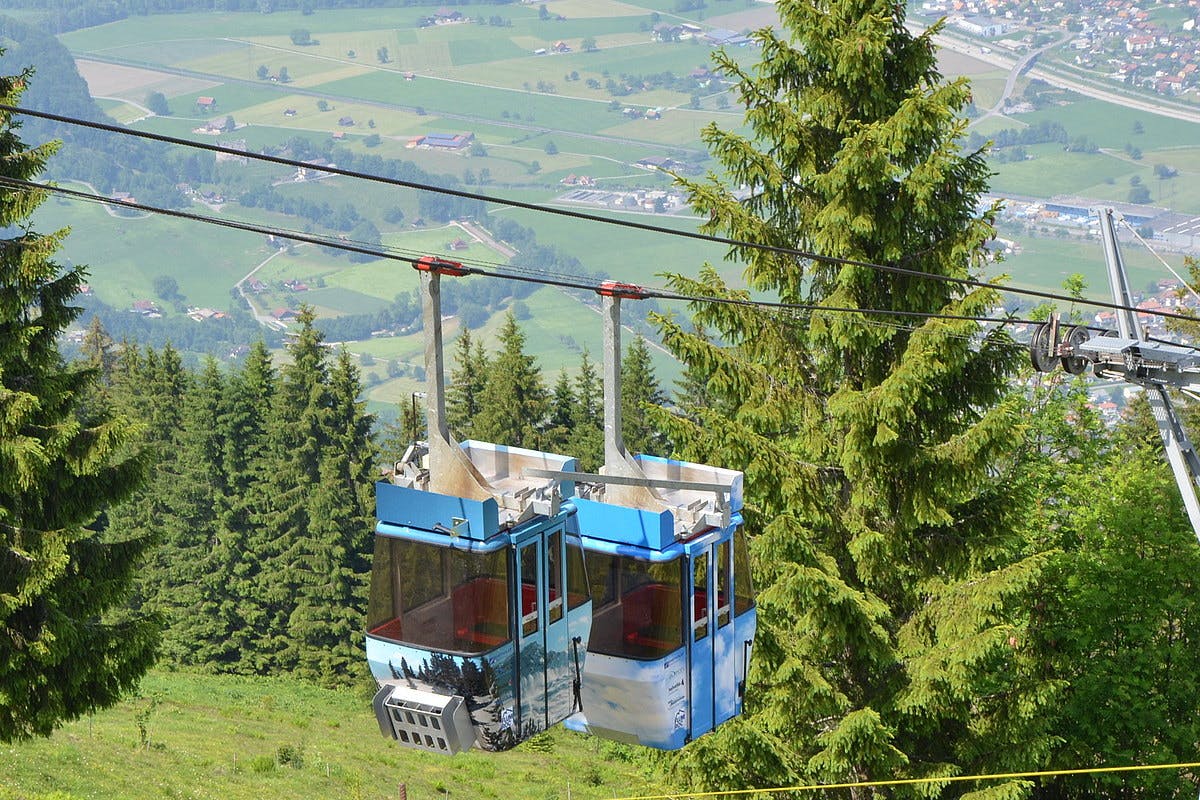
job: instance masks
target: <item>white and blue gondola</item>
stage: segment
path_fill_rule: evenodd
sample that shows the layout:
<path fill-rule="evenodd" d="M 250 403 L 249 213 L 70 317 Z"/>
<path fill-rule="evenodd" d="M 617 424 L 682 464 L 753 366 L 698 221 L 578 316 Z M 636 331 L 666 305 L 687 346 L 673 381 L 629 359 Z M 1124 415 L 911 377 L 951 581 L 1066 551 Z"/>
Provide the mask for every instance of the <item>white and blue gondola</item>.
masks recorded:
<path fill-rule="evenodd" d="M 621 741 L 667 750 L 677 749 L 742 712 L 746 671 L 757 622 L 741 515 L 743 473 L 669 459 L 639 456 L 631 459 L 657 488 L 655 500 L 647 504 L 597 501 L 581 497 L 575 500 L 594 605 L 593 618 L 583 681 L 583 710 L 566 721 L 569 728 Z M 698 486 L 725 486 L 724 498 Z"/>
<path fill-rule="evenodd" d="M 376 485 L 377 521 L 366 642 L 367 660 L 380 687 L 374 704 L 381 731 L 406 746 L 454 754 L 475 745 L 485 750 L 505 750 L 559 722 L 580 707 L 580 682 L 592 612 L 573 504 L 545 498 L 550 507 L 524 515 L 504 506 L 505 496 L 480 500 L 451 496 L 382 481 Z M 508 475 L 507 468 L 533 463 L 573 469 L 573 459 L 479 442 L 463 442 L 462 449 L 476 463 L 492 485 L 528 483 Z M 511 486 L 518 502 L 535 501 L 538 488 Z"/>
<path fill-rule="evenodd" d="M 388 481 L 377 484 L 377 526 L 366 644 L 368 662 L 380 687 L 373 702 L 381 731 L 405 746 L 450 754 L 470 748 L 506 750 L 555 723 L 620 741 L 664 749 L 677 749 L 740 713 L 757 620 L 741 518 L 743 473 L 679 460 L 625 454 L 620 434 L 620 299 L 645 296 L 636 286 L 608 282 L 601 286 L 605 324 L 605 475 L 579 473 L 574 458 L 480 442 L 453 443 L 445 428 L 439 276 L 467 274 L 462 265 L 427 256 L 415 265 L 421 272 L 427 348 L 429 442 L 412 446 Z"/>
<path fill-rule="evenodd" d="M 493 751 L 506 750 L 562 720 L 580 707 L 582 673 L 591 621 L 591 602 L 573 504 L 575 460 L 566 456 L 476 441 L 453 443 L 445 424 L 440 299 L 441 274 L 464 274 L 460 265 L 430 257 L 419 260 L 426 346 L 428 442 L 414 443 L 386 480 L 376 484 L 376 529 L 366 636 L 366 659 L 379 686 L 373 704 L 381 732 L 409 748 L 454 754 L 474 746 Z M 551 479 L 526 476 L 528 470 L 555 470 L 561 477 Z"/>

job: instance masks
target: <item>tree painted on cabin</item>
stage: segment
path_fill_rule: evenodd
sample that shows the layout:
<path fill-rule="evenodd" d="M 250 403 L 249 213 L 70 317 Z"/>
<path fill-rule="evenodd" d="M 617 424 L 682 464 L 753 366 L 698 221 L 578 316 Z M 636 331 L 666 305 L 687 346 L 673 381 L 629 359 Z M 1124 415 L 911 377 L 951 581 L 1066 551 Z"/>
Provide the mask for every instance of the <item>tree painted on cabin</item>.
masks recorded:
<path fill-rule="evenodd" d="M 66 233 L 38 234 L 29 219 L 46 193 L 3 187 L 0 196 L 0 346 L 0 741 L 48 735 L 64 722 L 112 705 L 133 688 L 154 660 L 159 636 L 157 623 L 150 615 L 122 612 L 136 566 L 153 539 L 148 531 L 121 537 L 108 528 L 105 511 L 132 493 L 146 477 L 150 459 L 135 446 L 138 429 L 130 420 L 110 413 L 96 391 L 97 369 L 63 363 L 56 341 L 80 313 L 71 303 L 86 275 L 83 266 L 65 267 L 52 260 Z M 28 148 L 18 136 L 18 124 L 9 112 L 0 112 L 0 174 L 16 180 L 35 180 L 56 148 L 52 143 Z M 0 77 L 0 103 L 17 106 L 31 73 Z"/>
<path fill-rule="evenodd" d="M 1044 557 L 1021 557 L 1021 533 L 1014 528 L 1027 501 L 1006 491 L 1021 423 L 1005 393 L 1019 357 L 1005 331 L 981 332 L 971 321 L 913 319 L 902 311 L 984 316 L 998 301 L 998 292 L 859 266 L 734 247 L 751 290 L 775 294 L 784 302 L 885 310 L 882 314 L 766 312 L 737 306 L 696 303 L 692 316 L 711 339 L 667 318 L 660 320 L 666 343 L 686 364 L 688 381 L 702 383 L 715 407 L 692 407 L 686 418 L 659 411 L 652 416 L 687 458 L 746 470 L 747 516 L 758 564 L 760 625 L 744 718 L 693 744 L 683 762 L 692 782 L 715 789 L 1017 770 L 1043 763 L 1052 745 L 1044 717 L 1057 685 L 1040 677 L 1026 641 L 1028 600 L 1044 566 Z M 983 155 L 959 150 L 969 92 L 966 81 L 944 82 L 937 70 L 933 31 L 915 37 L 903 26 L 903 7 L 871 0 L 824 3 L 783 0 L 776 5 L 783 28 L 757 32 L 763 58 L 749 69 L 724 54 L 715 59 L 747 109 L 745 134 L 709 125 L 702 134 L 721 171 L 703 180 L 680 180 L 709 231 L 745 241 L 960 278 L 978 273 L 995 211 L 976 212 L 988 175 Z M 1008 782 L 976 792 L 962 785 L 888 789 L 897 796 L 1017 797 L 1028 791 L 1025 783 Z M 741 297 L 708 265 L 697 280 L 674 276 L 671 287 L 687 294 Z"/>

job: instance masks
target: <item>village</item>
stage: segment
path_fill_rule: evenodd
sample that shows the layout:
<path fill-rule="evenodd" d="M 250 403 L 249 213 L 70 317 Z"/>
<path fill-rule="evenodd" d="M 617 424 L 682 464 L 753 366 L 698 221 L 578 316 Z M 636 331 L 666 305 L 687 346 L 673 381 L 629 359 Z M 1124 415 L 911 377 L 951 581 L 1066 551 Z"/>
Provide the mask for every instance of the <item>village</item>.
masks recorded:
<path fill-rule="evenodd" d="M 1119 83 L 1167 96 L 1194 95 L 1200 82 L 1196 72 L 1200 66 L 1200 36 L 1196 24 L 1200 12 L 1197 1 L 1155 4 L 1150 11 L 1132 0 L 926 0 L 920 7 L 922 14 L 947 16 L 953 28 L 1020 53 L 1046 42 L 1038 40 L 1048 35 L 1065 35 L 1067 50 L 1061 58 L 1078 68 Z"/>

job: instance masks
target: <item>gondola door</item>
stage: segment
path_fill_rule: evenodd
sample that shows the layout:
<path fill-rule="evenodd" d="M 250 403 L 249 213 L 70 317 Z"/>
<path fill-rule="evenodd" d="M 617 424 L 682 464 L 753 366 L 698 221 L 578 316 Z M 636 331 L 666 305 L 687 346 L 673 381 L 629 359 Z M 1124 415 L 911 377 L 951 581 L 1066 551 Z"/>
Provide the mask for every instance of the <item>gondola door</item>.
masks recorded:
<path fill-rule="evenodd" d="M 727 538 L 712 546 L 715 590 L 714 597 L 713 668 L 714 710 L 714 727 L 735 716 L 738 711 L 738 669 L 742 656 L 741 649 L 737 643 L 733 621 L 734 595 L 733 570 L 734 566 L 731 540 Z"/>
<path fill-rule="evenodd" d="M 545 568 L 545 542 L 541 532 L 536 536 L 517 544 L 516 573 L 517 598 L 515 603 L 516 629 L 518 640 L 520 682 L 519 716 L 520 734 L 523 738 L 547 727 L 546 661 Z"/>
<path fill-rule="evenodd" d="M 707 732 L 713 728 L 714 706 L 712 612 L 711 605 L 713 597 L 710 546 L 691 555 L 691 602 L 685 605 L 685 614 L 691 611 L 690 628 L 691 633 L 690 652 L 690 737 L 694 738 Z"/>
<path fill-rule="evenodd" d="M 550 530 L 546 535 L 544 567 L 545 571 L 544 594 L 541 604 L 545 609 L 547 724 L 553 725 L 569 716 L 575 709 L 574 679 L 575 675 L 567 613 L 565 532 L 561 527 Z M 586 637 L 581 644 L 586 650 Z"/>

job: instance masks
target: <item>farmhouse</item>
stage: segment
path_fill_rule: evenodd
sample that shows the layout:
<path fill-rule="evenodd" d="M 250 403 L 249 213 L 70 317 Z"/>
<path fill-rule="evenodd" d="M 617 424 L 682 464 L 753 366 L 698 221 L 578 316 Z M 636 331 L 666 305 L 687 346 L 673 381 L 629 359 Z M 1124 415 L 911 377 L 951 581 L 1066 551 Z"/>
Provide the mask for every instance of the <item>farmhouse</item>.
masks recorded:
<path fill-rule="evenodd" d="M 217 104 L 216 99 L 211 96 L 201 96 L 197 98 L 196 103 L 197 107 L 204 111 L 212 111 L 216 110 Z"/>
<path fill-rule="evenodd" d="M 740 33 L 731 30 L 723 29 L 713 29 L 703 36 L 704 40 L 709 43 L 716 46 L 741 46 L 750 43 L 752 40 L 748 37 Z"/>
<path fill-rule="evenodd" d="M 135 300 L 130 309 L 131 313 L 136 313 L 147 317 L 156 318 L 161 317 L 161 313 L 159 307 L 151 300 L 143 300 Z"/>
<path fill-rule="evenodd" d="M 459 151 L 468 146 L 474 139 L 474 133 L 468 132 L 464 133 L 434 133 L 428 134 L 421 138 L 420 146 L 436 149 Z"/>
<path fill-rule="evenodd" d="M 633 166 L 643 169 L 652 170 L 660 169 L 667 170 L 677 170 L 685 168 L 687 165 L 682 162 L 677 161 L 668 157 L 656 156 L 641 158 Z"/>
<path fill-rule="evenodd" d="M 343 116 L 339 118 L 338 123 L 340 126 L 347 127 L 353 126 L 355 124 L 353 119 L 349 116 Z"/>
<path fill-rule="evenodd" d="M 195 321 L 200 322 L 212 319 L 225 319 L 226 313 L 209 308 L 190 308 L 187 313 L 188 317 Z"/>
<path fill-rule="evenodd" d="M 668 23 L 661 23 L 653 27 L 651 34 L 652 40 L 663 42 L 678 41 L 682 34 L 683 29 L 681 25 Z"/>
<path fill-rule="evenodd" d="M 218 143 L 221 147 L 242 152 L 248 152 L 248 146 L 245 139 L 239 139 L 235 140 L 222 140 Z M 219 162 L 234 162 L 244 164 L 248 163 L 248 158 L 245 156 L 240 156 L 230 153 L 218 152 L 214 159 Z"/>

